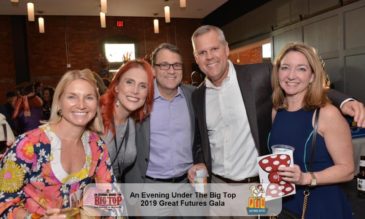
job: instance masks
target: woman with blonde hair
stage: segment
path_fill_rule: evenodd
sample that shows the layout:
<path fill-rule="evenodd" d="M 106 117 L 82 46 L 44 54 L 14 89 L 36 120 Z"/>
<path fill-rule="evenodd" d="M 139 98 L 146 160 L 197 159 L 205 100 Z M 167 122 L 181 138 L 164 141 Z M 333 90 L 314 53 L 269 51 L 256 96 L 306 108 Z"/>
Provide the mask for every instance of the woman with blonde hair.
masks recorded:
<path fill-rule="evenodd" d="M 337 108 L 331 104 L 327 97 L 327 87 L 326 73 L 323 67 L 322 62 L 315 49 L 303 43 L 291 43 L 286 45 L 278 55 L 275 61 L 272 75 L 273 97 L 273 104 L 274 108 L 272 113 L 273 123 L 268 142 L 269 146 L 280 144 L 294 146 L 294 165 L 287 167 L 279 166 L 280 185 L 287 185 L 286 183 L 296 183 L 296 194 L 283 198 L 283 209 L 295 214 L 305 216 L 305 218 L 352 218 L 351 208 L 343 192 L 338 184 L 353 179 L 354 170 L 353 151 L 349 126 Z"/>
<path fill-rule="evenodd" d="M 107 148 L 96 132 L 102 132 L 102 124 L 99 109 L 99 96 L 95 79 L 92 72 L 88 69 L 69 71 L 63 75 L 55 90 L 49 122 L 18 137 L 14 145 L 9 149 L 0 163 L 0 215 L 9 218 L 35 218 L 46 217 L 53 213 L 59 213 L 60 209 L 70 207 L 70 196 L 83 189 L 87 185 L 94 182 L 101 183 L 107 183 L 115 181 L 111 169 Z"/>
<path fill-rule="evenodd" d="M 116 74 L 105 93 L 101 98 L 101 105 L 104 128 L 104 133 L 103 137 L 108 147 L 114 174 L 115 174 L 118 182 L 123 182 L 123 176 L 124 170 L 132 165 L 135 160 L 137 151 L 135 141 L 135 122 L 139 122 L 146 118 L 150 113 L 152 109 L 153 95 L 153 77 L 151 65 L 144 60 L 136 59 L 128 62 L 121 67 Z"/>

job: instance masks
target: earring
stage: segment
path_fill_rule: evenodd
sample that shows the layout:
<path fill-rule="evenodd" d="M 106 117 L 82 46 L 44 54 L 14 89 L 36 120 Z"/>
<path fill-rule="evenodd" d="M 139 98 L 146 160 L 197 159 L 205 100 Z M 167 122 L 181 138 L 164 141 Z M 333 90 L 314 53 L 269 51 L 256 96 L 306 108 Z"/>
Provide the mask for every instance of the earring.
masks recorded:
<path fill-rule="evenodd" d="M 116 107 L 120 107 L 121 104 L 119 100 L 117 98 L 115 105 L 116 103 Z"/>
<path fill-rule="evenodd" d="M 57 112 L 57 115 L 60 117 L 62 117 L 62 110 L 60 108 Z"/>
<path fill-rule="evenodd" d="M 147 112 L 147 107 L 146 102 L 143 107 L 143 113 L 146 114 Z"/>

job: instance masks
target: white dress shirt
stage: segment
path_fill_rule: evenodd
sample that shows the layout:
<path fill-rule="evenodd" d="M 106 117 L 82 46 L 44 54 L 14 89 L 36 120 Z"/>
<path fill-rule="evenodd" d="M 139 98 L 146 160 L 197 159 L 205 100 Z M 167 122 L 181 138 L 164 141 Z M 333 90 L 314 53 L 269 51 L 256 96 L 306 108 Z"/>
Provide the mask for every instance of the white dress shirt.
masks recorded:
<path fill-rule="evenodd" d="M 229 64 L 228 76 L 223 82 L 221 86 L 216 87 L 210 80 L 206 79 L 206 119 L 211 150 L 212 164 L 212 173 L 234 180 L 242 180 L 246 178 L 258 175 L 257 160 L 258 154 L 251 132 L 247 116 L 245 107 L 239 86 L 235 69 L 232 63 L 228 60 Z"/>

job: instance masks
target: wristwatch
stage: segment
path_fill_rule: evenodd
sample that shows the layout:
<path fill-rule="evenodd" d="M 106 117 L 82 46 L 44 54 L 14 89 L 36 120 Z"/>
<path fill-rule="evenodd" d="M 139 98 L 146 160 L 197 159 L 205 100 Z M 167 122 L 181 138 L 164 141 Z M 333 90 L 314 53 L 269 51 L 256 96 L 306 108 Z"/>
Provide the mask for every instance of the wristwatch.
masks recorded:
<path fill-rule="evenodd" d="M 316 186 L 317 184 L 317 179 L 313 172 L 309 172 L 310 176 L 311 174 L 311 179 L 310 186 Z"/>

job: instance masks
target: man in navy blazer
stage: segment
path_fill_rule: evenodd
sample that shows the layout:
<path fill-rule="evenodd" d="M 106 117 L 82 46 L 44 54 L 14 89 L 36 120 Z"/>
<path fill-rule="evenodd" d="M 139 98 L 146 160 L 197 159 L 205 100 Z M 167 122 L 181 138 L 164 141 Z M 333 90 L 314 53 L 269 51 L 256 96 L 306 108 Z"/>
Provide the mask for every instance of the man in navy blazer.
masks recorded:
<path fill-rule="evenodd" d="M 271 76 L 272 64 L 235 65 L 228 60 L 229 48 L 222 30 L 214 26 L 206 25 L 198 28 L 193 34 L 192 38 L 195 60 L 206 76 L 205 80 L 192 95 L 193 105 L 201 137 L 201 144 L 194 149 L 194 166 L 190 168 L 188 176 L 191 182 L 194 178 L 197 169 L 206 168 L 209 174 L 209 181 L 217 183 L 249 183 L 258 181 L 258 170 L 256 163 L 256 158 L 269 152 L 267 148 L 267 140 L 271 125 L 272 99 Z M 360 126 L 365 127 L 365 110 L 363 104 L 355 100 L 346 100 L 347 96 L 335 91 L 331 90 L 328 95 L 335 105 L 340 106 L 343 113 L 353 116 Z"/>

